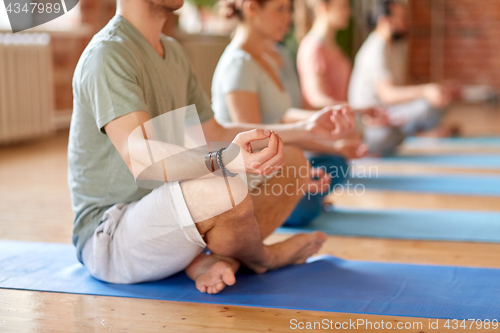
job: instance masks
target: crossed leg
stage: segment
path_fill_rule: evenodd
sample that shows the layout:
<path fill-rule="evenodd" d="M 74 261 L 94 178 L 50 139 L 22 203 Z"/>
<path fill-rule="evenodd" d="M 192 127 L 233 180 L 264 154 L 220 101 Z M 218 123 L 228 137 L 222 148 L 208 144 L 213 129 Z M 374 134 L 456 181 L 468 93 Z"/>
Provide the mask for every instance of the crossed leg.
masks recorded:
<path fill-rule="evenodd" d="M 293 147 L 285 147 L 285 172 L 269 180 L 266 185 L 269 188 L 288 189 L 279 195 L 275 195 L 271 192 L 257 189 L 258 193 L 248 194 L 246 184 L 238 178 L 228 179 L 234 201 L 237 205 L 233 208 L 229 199 L 227 187 L 222 178 L 210 177 L 200 180 L 182 182 L 181 186 L 186 203 L 198 230 L 205 240 L 212 253 L 211 255 L 200 254 L 186 267 L 186 272 L 196 283 L 197 288 L 202 292 L 217 293 L 227 285 L 235 284 L 234 273 L 239 269 L 240 261 L 258 273 L 296 263 L 301 263 L 319 250 L 326 238 L 323 233 L 317 232 L 310 234 L 298 234 L 282 242 L 268 246 L 263 244 L 263 240 L 284 222 L 304 193 L 298 190 L 308 183 L 307 175 L 303 176 L 297 171 L 301 168 L 307 168 L 307 162 L 300 149 Z"/>

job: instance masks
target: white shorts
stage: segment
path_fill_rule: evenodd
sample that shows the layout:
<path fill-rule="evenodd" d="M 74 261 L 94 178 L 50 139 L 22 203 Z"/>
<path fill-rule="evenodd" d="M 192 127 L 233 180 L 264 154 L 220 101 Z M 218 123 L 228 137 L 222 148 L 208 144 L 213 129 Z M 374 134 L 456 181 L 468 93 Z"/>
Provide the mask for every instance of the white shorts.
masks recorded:
<path fill-rule="evenodd" d="M 96 229 L 92 237 L 85 243 L 82 253 L 83 263 L 94 277 L 105 282 L 128 284 L 162 279 L 185 269 L 198 254 L 206 247 L 206 243 L 198 231 L 186 205 L 179 182 L 169 182 L 156 189 L 138 201 L 127 204 L 121 203 L 115 205 L 105 211 L 102 222 Z"/>

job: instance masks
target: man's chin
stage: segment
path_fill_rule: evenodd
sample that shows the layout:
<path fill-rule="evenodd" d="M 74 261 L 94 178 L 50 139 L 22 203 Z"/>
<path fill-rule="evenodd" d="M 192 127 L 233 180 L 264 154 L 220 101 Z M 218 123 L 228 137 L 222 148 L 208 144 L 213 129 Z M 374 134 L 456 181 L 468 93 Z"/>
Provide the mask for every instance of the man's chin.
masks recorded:
<path fill-rule="evenodd" d="M 175 3 L 172 3 L 170 7 L 168 8 L 170 11 L 174 11 L 178 10 L 183 6 L 184 2 L 185 1 L 181 0 L 179 1 L 175 1 Z"/>
<path fill-rule="evenodd" d="M 164 12 L 173 12 L 179 9 L 183 6 L 184 2 L 184 0 L 154 0 L 156 1 L 151 1 L 151 2 L 156 9 L 157 10 Z"/>

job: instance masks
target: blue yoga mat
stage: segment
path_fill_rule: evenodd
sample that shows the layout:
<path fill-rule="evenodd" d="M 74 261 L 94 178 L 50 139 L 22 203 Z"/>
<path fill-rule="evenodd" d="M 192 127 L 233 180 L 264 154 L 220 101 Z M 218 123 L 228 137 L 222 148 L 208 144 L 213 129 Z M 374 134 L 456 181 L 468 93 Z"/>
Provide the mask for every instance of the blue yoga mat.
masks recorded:
<path fill-rule="evenodd" d="M 500 154 L 441 154 L 437 155 L 425 154 L 413 154 L 411 155 L 404 155 L 393 157 L 383 158 L 383 162 L 398 163 L 409 163 L 432 164 L 465 168 L 494 169 L 500 169 Z"/>
<path fill-rule="evenodd" d="M 497 298 L 500 293 L 500 269 L 471 268 L 348 261 L 328 256 L 314 258 L 307 264 L 292 266 L 260 275 L 242 273 L 237 275 L 237 283 L 216 295 L 202 294 L 196 290 L 194 283 L 182 272 L 164 280 L 133 285 L 118 285 L 101 282 L 91 277 L 83 266 L 76 261 L 73 246 L 66 244 L 0 241 L 0 287 L 5 288 L 139 298 L 246 306 L 353 313 L 453 319 L 500 319 L 500 303 Z"/>
<path fill-rule="evenodd" d="M 459 168 L 490 169 L 500 169 L 500 154 L 405 154 L 396 156 L 380 158 L 365 158 L 357 160 L 352 163 L 355 165 L 367 165 L 390 164 L 398 164 L 402 163 L 409 164 L 426 164 L 438 166 L 443 166 Z"/>
<path fill-rule="evenodd" d="M 500 147 L 500 137 L 496 136 L 490 137 L 471 137 L 463 138 L 465 137 L 455 138 L 435 138 L 413 137 L 407 137 L 404 142 L 405 146 L 413 148 L 429 148 L 443 146 L 450 146 L 483 147 Z"/>
<path fill-rule="evenodd" d="M 391 191 L 406 192 L 419 192 L 458 195 L 477 196 L 500 196 L 500 176 L 484 175 L 421 175 L 417 176 L 409 175 L 379 175 L 377 178 L 374 174 L 372 177 L 355 177 L 349 180 L 349 184 L 351 184 L 351 193 L 357 186 L 359 193 L 363 188 L 370 189 Z"/>
<path fill-rule="evenodd" d="M 480 242 L 500 242 L 500 213 L 492 212 L 446 211 L 385 210 L 381 211 L 337 209 L 333 211 L 323 213 L 316 219 L 308 225 L 303 227 L 284 227 L 277 230 L 281 233 L 292 233 L 319 230 L 331 235 L 404 239 Z"/>

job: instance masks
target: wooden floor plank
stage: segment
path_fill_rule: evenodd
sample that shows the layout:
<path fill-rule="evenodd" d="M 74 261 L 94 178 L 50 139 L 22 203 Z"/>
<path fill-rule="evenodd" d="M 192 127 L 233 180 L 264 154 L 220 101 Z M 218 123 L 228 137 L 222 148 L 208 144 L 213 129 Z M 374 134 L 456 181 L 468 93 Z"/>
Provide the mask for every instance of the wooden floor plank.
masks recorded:
<path fill-rule="evenodd" d="M 33 330 L 74 332 L 185 332 L 289 332 L 299 322 L 321 322 L 325 319 L 334 323 L 351 323 L 361 319 L 372 323 L 391 322 L 394 328 L 400 322 L 410 325 L 420 324 L 422 329 L 402 329 L 397 332 L 442 332 L 446 321 L 439 320 L 440 330 L 429 329 L 429 319 L 391 316 L 380 316 L 310 311 L 304 311 L 248 307 L 244 307 L 151 300 L 68 294 L 45 293 L 26 291 L 0 290 L 3 307 L 10 310 L 6 312 L 0 309 L 0 328 L 2 332 L 25 332 Z M 463 332 L 469 330 L 452 330 L 456 332 Z M 362 328 L 358 331 L 369 331 Z M 1 324 L 4 319 L 7 324 Z"/>

